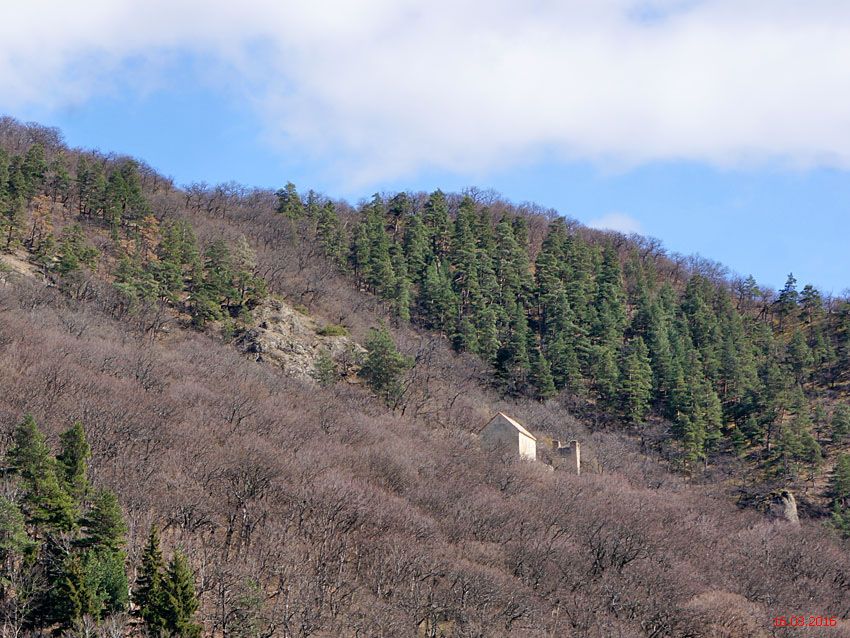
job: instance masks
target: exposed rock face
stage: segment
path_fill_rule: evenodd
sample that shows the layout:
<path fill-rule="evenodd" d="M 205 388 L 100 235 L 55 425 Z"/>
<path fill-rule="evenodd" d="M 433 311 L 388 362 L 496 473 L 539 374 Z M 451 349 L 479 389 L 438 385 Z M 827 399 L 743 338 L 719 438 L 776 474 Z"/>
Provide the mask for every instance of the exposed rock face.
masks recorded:
<path fill-rule="evenodd" d="M 288 374 L 304 378 L 311 378 L 318 357 L 322 350 L 327 351 L 336 364 L 341 377 L 350 377 L 356 372 L 365 353 L 362 347 L 347 336 L 323 336 L 318 333 L 320 326 L 314 319 L 299 312 L 282 300 L 270 299 L 253 312 L 257 323 L 256 327 L 249 329 L 237 339 L 236 346 L 251 359 L 279 366 Z"/>
<path fill-rule="evenodd" d="M 790 491 L 784 489 L 771 494 L 768 509 L 768 515 L 772 518 L 779 520 L 784 520 L 793 524 L 799 525 L 796 500 L 794 496 Z"/>
<path fill-rule="evenodd" d="M 24 276 L 33 277 L 37 276 L 37 270 L 35 266 L 28 262 L 24 253 L 19 252 L 15 254 L 6 254 L 0 253 L 0 283 L 4 283 L 8 279 L 10 274 L 14 276 Z"/>

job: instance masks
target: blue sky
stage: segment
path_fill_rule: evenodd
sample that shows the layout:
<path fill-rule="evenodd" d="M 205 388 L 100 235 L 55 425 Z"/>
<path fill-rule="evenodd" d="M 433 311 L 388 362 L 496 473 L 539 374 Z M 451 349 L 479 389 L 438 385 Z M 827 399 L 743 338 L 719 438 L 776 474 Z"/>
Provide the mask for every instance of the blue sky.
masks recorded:
<path fill-rule="evenodd" d="M 850 59 L 850 6 L 835 0 L 705 1 L 538 0 L 534 3 L 395 0 L 318 0 L 314 4 L 249 0 L 238 4 L 196 0 L 92 0 L 79 8 L 54 0 L 34 0 L 12 10 L 0 28 L 0 113 L 61 127 L 69 144 L 136 155 L 180 183 L 232 181 L 275 188 L 288 181 L 353 201 L 377 191 L 493 188 L 515 202 L 534 201 L 592 225 L 634 230 L 660 238 L 670 251 L 701 254 L 776 288 L 789 272 L 836 295 L 850 286 L 850 114 L 850 68 L 835 61 Z"/>

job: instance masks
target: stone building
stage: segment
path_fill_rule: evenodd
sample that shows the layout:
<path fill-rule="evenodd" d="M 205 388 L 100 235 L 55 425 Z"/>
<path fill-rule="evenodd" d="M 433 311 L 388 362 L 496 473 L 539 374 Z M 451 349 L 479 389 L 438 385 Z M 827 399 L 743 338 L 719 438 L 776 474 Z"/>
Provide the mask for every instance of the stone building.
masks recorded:
<path fill-rule="evenodd" d="M 520 423 L 503 413 L 499 412 L 480 431 L 481 439 L 489 446 L 502 448 L 517 453 L 521 458 L 529 460 L 537 460 L 537 438 L 533 435 Z"/>
<path fill-rule="evenodd" d="M 576 440 L 572 440 L 566 445 L 560 441 L 552 440 L 552 446 L 553 452 L 558 460 L 557 464 L 560 469 L 580 475 L 581 471 L 581 452 L 580 443 Z"/>

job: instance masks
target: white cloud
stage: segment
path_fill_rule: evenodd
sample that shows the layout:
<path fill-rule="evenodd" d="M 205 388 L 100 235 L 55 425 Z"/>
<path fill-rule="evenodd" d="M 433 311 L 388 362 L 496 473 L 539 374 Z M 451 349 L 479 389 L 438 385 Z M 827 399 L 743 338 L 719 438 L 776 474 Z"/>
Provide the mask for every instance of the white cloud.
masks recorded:
<path fill-rule="evenodd" d="M 262 117 L 270 142 L 284 150 L 311 151 L 338 175 L 360 184 L 398 177 L 426 168 L 473 173 L 510 165 L 544 154 L 627 166 L 652 160 L 686 159 L 728 166 L 768 162 L 786 165 L 850 168 L 850 45 L 850 4 L 843 0 L 594 0 L 537 0 L 526 4 L 499 0 L 317 0 L 310 2 L 267 0 L 90 0 L 78 4 L 61 0 L 30 0 L 5 6 L 0 31 L 0 109 L 36 104 L 54 108 L 83 103 L 93 94 L 114 89 L 130 61 L 156 70 L 166 55 L 188 53 L 209 60 L 211 68 L 229 70 L 222 80 Z"/>
<path fill-rule="evenodd" d="M 610 230 L 619 232 L 625 234 L 637 233 L 639 234 L 643 232 L 640 222 L 627 214 L 613 212 L 592 220 L 587 223 L 589 227 L 602 230 Z"/>

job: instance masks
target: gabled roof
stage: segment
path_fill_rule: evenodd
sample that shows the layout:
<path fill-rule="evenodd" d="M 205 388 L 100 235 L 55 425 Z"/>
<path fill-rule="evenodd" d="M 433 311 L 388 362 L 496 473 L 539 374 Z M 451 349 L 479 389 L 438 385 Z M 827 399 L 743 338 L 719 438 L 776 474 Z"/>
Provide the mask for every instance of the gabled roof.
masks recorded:
<path fill-rule="evenodd" d="M 485 425 L 483 429 L 492 423 L 492 422 L 500 417 L 504 418 L 507 422 L 521 433 L 535 441 L 538 439 L 532 434 L 522 425 L 516 420 L 501 412 L 499 412 Z"/>

